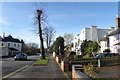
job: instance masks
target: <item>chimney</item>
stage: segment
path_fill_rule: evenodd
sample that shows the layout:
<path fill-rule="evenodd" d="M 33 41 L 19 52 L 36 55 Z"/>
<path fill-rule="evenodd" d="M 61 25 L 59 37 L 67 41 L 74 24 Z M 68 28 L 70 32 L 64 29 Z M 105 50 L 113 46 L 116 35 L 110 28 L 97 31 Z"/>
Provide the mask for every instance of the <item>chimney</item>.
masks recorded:
<path fill-rule="evenodd" d="M 116 28 L 117 30 L 120 29 L 120 16 L 118 14 L 116 17 Z"/>
<path fill-rule="evenodd" d="M 5 37 L 5 33 L 3 33 L 3 39 Z"/>

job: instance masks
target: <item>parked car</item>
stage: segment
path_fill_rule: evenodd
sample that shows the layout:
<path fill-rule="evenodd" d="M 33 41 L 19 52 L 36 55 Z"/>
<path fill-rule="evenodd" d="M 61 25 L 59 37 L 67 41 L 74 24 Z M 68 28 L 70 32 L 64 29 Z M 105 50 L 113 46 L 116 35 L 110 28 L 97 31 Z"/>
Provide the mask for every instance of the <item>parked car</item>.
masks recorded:
<path fill-rule="evenodd" d="M 27 60 L 27 54 L 23 53 L 21 53 L 17 54 L 14 58 L 16 60 Z"/>
<path fill-rule="evenodd" d="M 39 57 L 42 57 L 42 54 L 39 54 Z"/>
<path fill-rule="evenodd" d="M 120 54 L 116 53 L 100 53 L 96 55 L 96 58 L 105 58 L 109 57 L 118 56 Z"/>

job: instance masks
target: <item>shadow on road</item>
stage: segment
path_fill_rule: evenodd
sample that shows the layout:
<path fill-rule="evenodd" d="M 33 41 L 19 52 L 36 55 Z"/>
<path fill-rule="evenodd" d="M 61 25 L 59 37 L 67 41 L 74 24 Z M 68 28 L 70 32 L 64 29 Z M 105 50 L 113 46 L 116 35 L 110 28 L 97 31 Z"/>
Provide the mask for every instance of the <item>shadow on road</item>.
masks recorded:
<path fill-rule="evenodd" d="M 18 61 L 38 61 L 35 59 L 28 59 L 26 60 L 15 60 Z"/>
<path fill-rule="evenodd" d="M 35 59 L 26 59 L 28 60 L 24 60 L 27 61 L 38 61 Z"/>

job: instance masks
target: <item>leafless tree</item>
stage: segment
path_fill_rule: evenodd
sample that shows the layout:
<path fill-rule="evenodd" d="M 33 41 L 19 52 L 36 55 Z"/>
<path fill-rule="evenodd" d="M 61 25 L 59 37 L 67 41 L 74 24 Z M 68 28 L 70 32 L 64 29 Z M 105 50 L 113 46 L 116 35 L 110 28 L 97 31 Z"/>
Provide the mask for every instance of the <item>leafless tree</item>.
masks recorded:
<path fill-rule="evenodd" d="M 34 28 L 35 30 L 34 31 L 39 35 L 40 43 L 40 47 L 42 55 L 42 59 L 45 59 L 45 53 L 44 49 L 43 36 L 43 31 L 44 25 L 45 27 L 47 23 L 48 25 L 47 21 L 48 23 L 47 18 L 47 17 L 45 13 L 44 9 L 38 7 L 38 6 L 36 3 L 37 11 L 36 10 L 35 15 L 34 22 L 35 20 L 34 25 L 38 26 Z"/>
<path fill-rule="evenodd" d="M 46 4 L 40 3 L 38 4 L 40 4 L 39 7 L 37 3 L 35 3 L 35 5 L 37 8 L 37 10 L 40 6 L 42 8 L 40 9 L 42 12 L 40 16 L 37 11 L 35 14 L 34 23 L 34 25 L 38 25 L 36 27 L 35 26 L 33 31 L 39 35 L 40 39 L 41 52 L 44 53 L 44 48 L 43 42 L 45 42 L 47 47 L 47 49 L 48 51 L 54 39 L 55 30 L 48 22 L 47 17 L 48 17 L 46 13 L 45 6 L 46 8 Z M 42 59 L 43 57 L 44 59 L 44 54 L 42 54 L 43 55 Z"/>
<path fill-rule="evenodd" d="M 65 33 L 64 35 L 65 45 L 70 45 L 72 43 L 74 36 L 72 33 Z"/>
<path fill-rule="evenodd" d="M 51 44 L 54 40 L 55 29 L 51 26 L 48 26 L 44 28 L 43 33 L 44 37 L 43 35 L 47 48 L 48 51 L 49 49 L 51 45 Z"/>
<path fill-rule="evenodd" d="M 66 48 L 65 46 L 66 50 L 71 51 L 72 46 L 73 48 L 73 43 L 72 43 L 74 36 L 72 33 L 65 33 L 63 37 L 64 37 Z"/>

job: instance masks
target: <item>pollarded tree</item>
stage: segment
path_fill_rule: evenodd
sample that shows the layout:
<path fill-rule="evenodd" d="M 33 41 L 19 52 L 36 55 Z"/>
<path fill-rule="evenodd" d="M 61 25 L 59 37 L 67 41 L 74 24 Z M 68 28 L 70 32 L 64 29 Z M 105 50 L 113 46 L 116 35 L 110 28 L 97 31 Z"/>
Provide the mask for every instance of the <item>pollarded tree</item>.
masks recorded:
<path fill-rule="evenodd" d="M 63 37 L 59 37 L 57 38 L 59 46 L 59 50 L 62 55 L 64 55 L 64 38 Z"/>
<path fill-rule="evenodd" d="M 56 51 L 54 52 L 59 53 L 59 46 L 57 41 L 54 41 L 53 45 L 51 46 L 53 51 Z"/>
<path fill-rule="evenodd" d="M 35 27 L 35 31 L 34 29 L 35 33 L 37 33 L 38 34 L 40 42 L 40 47 L 41 51 L 40 51 L 42 54 L 42 59 L 45 59 L 45 53 L 44 49 L 44 45 L 43 41 L 44 43 L 43 36 L 43 28 L 47 23 L 47 15 L 45 14 L 45 10 L 44 9 L 39 7 L 36 2 L 37 12 L 35 14 L 35 19 L 34 17 L 35 21 L 34 19 L 34 25 L 38 27 Z"/>
<path fill-rule="evenodd" d="M 53 47 L 54 51 L 58 54 L 56 55 L 61 55 L 59 54 L 64 55 L 64 38 L 63 37 L 59 37 L 57 38 L 56 39 L 56 40 L 53 45 Z"/>

